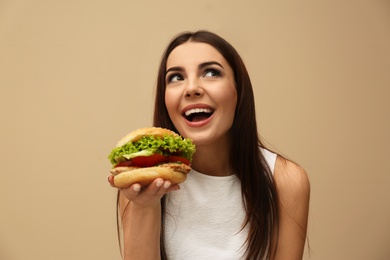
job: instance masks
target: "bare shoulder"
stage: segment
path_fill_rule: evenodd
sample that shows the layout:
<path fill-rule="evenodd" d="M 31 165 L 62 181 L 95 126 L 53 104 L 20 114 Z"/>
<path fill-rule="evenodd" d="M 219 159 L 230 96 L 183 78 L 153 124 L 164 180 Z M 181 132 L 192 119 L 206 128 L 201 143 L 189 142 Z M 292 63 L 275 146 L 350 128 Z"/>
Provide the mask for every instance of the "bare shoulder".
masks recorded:
<path fill-rule="evenodd" d="M 284 215 L 289 217 L 287 218 L 292 218 L 299 226 L 304 227 L 307 221 L 310 197 L 310 184 L 308 176 L 305 170 L 299 165 L 278 155 L 275 166 L 274 177 L 275 185 L 277 190 L 282 219 Z"/>
<path fill-rule="evenodd" d="M 309 196 L 310 190 L 310 184 L 308 176 L 305 170 L 299 165 L 295 163 L 280 156 L 278 156 L 276 161 L 274 174 L 274 178 L 276 186 L 280 195 L 286 195 L 291 198 L 296 198 L 303 197 L 302 198 Z"/>
<path fill-rule="evenodd" d="M 279 221 L 278 238 L 276 256 L 274 259 L 302 259 L 303 255 L 307 228 L 309 206 L 310 188 L 309 180 L 305 170 L 299 165 L 280 156 L 278 156 L 276 161 L 274 173 L 274 180 L 277 191 L 279 204 Z"/>

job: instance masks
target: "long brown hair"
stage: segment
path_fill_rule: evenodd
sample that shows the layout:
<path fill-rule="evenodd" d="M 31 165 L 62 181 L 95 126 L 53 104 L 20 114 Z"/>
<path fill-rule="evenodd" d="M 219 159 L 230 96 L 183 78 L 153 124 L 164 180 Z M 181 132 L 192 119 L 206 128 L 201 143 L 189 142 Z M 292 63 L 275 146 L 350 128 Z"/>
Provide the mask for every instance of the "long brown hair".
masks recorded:
<path fill-rule="evenodd" d="M 249 225 L 249 233 L 246 241 L 246 259 L 257 259 L 268 258 L 276 252 L 270 252 L 271 242 L 277 241 L 277 232 L 273 232 L 274 228 L 278 229 L 279 214 L 277 193 L 271 172 L 264 157 L 258 147 L 264 147 L 259 138 L 256 121 L 254 96 L 251 81 L 245 66 L 240 56 L 233 46 L 221 37 L 209 31 L 199 31 L 195 32 L 185 32 L 178 35 L 170 42 L 162 57 L 158 73 L 153 122 L 154 126 L 167 128 L 177 132 L 177 130 L 169 117 L 165 103 L 165 91 L 166 87 L 165 80 L 167 59 L 174 48 L 188 41 L 206 43 L 212 46 L 220 52 L 230 65 L 234 73 L 237 93 L 237 103 L 234 121 L 231 129 L 232 143 L 230 154 L 230 160 L 232 168 L 241 182 L 241 189 L 246 212 L 246 217 L 242 226 Z M 164 247 L 164 225 L 162 225 L 161 240 L 161 258 L 166 259 Z M 164 219 L 164 198 L 162 204 Z"/>

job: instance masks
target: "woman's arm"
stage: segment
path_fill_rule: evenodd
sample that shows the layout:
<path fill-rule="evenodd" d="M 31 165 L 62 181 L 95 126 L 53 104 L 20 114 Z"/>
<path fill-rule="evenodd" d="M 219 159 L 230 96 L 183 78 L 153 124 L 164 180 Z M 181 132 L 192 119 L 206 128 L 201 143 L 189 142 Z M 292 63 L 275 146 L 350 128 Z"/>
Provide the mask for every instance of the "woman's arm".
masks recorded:
<path fill-rule="evenodd" d="M 276 254 L 273 259 L 277 260 L 280 259 L 301 260 L 303 256 L 304 248 L 306 240 L 310 192 L 310 184 L 306 173 L 303 168 L 298 165 L 279 156 L 278 156 L 275 167 L 274 178 L 279 198 L 280 218 L 279 227 L 278 242 L 273 244 L 274 248 L 277 246 Z"/>
<path fill-rule="evenodd" d="M 151 259 L 156 260 L 160 259 L 160 243 L 161 221 L 161 205 L 160 201 L 163 195 L 171 191 L 178 189 L 179 185 L 173 185 L 168 181 L 164 181 L 161 179 L 157 179 L 143 190 L 140 190 L 140 186 L 136 184 L 120 191 L 119 202 L 119 210 L 123 231 L 123 246 L 124 260 L 139 259 Z"/>

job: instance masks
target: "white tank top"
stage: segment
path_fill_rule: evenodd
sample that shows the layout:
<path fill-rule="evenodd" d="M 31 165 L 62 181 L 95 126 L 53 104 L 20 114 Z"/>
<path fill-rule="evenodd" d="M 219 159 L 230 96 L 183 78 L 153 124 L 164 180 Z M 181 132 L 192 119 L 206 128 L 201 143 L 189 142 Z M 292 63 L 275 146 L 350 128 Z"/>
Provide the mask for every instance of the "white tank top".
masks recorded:
<path fill-rule="evenodd" d="M 169 193 L 166 200 L 165 227 L 165 244 L 168 260 L 218 260 L 241 259 L 245 251 L 245 246 L 243 246 L 248 234 L 247 228 L 242 229 L 243 222 L 245 218 L 245 211 L 243 206 L 240 183 L 236 175 L 219 177 L 206 175 L 200 173 L 193 170 L 189 173 L 187 180 L 180 185 L 181 189 L 177 191 Z M 277 155 L 262 148 L 261 150 L 272 172 L 274 172 L 274 168 Z"/>

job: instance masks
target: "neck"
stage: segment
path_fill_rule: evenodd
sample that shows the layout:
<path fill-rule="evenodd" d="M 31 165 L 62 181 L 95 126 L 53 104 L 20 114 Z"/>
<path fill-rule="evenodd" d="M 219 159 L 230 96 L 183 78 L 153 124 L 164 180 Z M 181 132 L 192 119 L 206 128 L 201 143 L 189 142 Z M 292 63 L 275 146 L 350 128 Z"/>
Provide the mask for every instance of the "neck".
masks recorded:
<path fill-rule="evenodd" d="M 232 170 L 230 166 L 230 147 L 226 142 L 222 145 L 217 145 L 209 146 L 211 145 L 203 146 L 197 146 L 197 150 L 193 157 L 193 160 L 191 165 L 193 169 L 199 172 L 207 175 L 216 176 L 227 176 L 233 174 Z"/>

